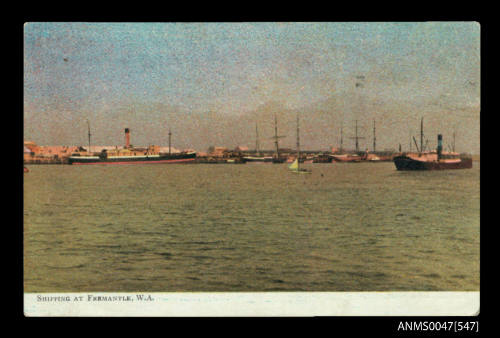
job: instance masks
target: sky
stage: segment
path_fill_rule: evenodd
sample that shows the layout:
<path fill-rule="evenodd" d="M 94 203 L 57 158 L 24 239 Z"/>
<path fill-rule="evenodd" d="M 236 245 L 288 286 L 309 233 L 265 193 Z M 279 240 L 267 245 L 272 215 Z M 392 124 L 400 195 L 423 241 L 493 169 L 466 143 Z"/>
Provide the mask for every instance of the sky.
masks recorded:
<path fill-rule="evenodd" d="M 354 127 L 357 120 L 361 149 L 372 149 L 374 122 L 376 127 L 377 150 L 402 148 L 409 151 L 411 136 L 419 137 L 420 119 L 424 117 L 424 133 L 431 147 L 435 147 L 438 132 L 443 134 L 445 148 L 452 143 L 452 135 L 456 132 L 456 151 L 479 154 L 480 86 L 480 24 L 475 22 L 329 23 L 325 22 L 277 23 L 58 23 L 26 23 L 24 29 L 24 138 L 40 145 L 88 145 L 87 120 L 90 124 L 93 145 L 124 145 L 124 128 L 131 129 L 131 143 L 135 145 L 168 145 L 168 130 L 172 130 L 172 147 L 205 151 L 210 146 L 235 147 L 239 145 L 255 148 L 257 125 L 261 149 L 273 149 L 274 115 L 278 120 L 278 133 L 284 136 L 279 146 L 294 148 L 296 140 L 296 120 L 299 115 L 301 149 L 324 150 L 339 146 L 341 128 L 344 136 L 344 148 L 354 148 Z"/>

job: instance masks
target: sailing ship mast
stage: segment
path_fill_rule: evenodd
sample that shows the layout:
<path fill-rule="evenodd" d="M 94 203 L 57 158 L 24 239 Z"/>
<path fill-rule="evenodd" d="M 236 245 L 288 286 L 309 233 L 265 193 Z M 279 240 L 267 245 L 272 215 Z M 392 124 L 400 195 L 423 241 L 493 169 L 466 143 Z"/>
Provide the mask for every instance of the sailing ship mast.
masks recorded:
<path fill-rule="evenodd" d="M 90 155 L 91 152 L 91 139 L 90 124 L 88 120 L 87 119 L 88 127 L 88 139 L 89 147 L 88 151 Z"/>
<path fill-rule="evenodd" d="M 356 122 L 355 127 L 355 144 L 356 152 L 360 151 L 359 150 L 358 136 L 357 129 L 358 131 L 357 124 L 357 120 L 354 122 Z"/>
<path fill-rule="evenodd" d="M 452 151 L 455 152 L 455 141 L 456 131 L 454 131 L 453 134 L 453 140 Z"/>
<path fill-rule="evenodd" d="M 300 147 L 299 130 L 299 117 L 297 113 L 297 161 L 298 169 L 296 170 L 300 170 Z"/>
<path fill-rule="evenodd" d="M 259 141 L 258 131 L 257 122 L 256 125 L 256 155 L 259 156 L 260 156 Z"/>
<path fill-rule="evenodd" d="M 297 113 L 297 157 L 295 160 L 289 167 L 292 171 L 292 172 L 299 173 L 309 174 L 312 172 L 309 170 L 300 168 L 300 140 L 299 136 L 300 132 L 299 125 L 299 116 Z"/>
<path fill-rule="evenodd" d="M 373 152 L 376 152 L 376 133 L 375 118 L 373 121 Z"/>
<path fill-rule="evenodd" d="M 276 155 L 278 159 L 279 157 L 279 147 L 278 143 L 277 126 L 277 118 L 275 114 L 275 139 L 276 151 Z"/>
<path fill-rule="evenodd" d="M 343 125 L 341 126 L 340 139 L 340 152 L 342 155 L 343 151 Z"/>
<path fill-rule="evenodd" d="M 359 152 L 359 139 L 364 139 L 364 137 L 359 137 L 358 134 L 358 129 L 357 120 L 355 120 L 355 137 L 350 137 L 354 139 L 355 139 L 355 144 L 356 152 Z"/>
<path fill-rule="evenodd" d="M 168 132 L 169 140 L 168 142 L 169 146 L 169 155 L 171 155 L 171 138 L 172 132 L 171 134 L 171 130 L 169 127 L 169 134 Z"/>
<path fill-rule="evenodd" d="M 281 138 L 286 137 L 284 136 L 278 136 L 277 125 L 277 118 L 275 114 L 275 136 L 273 137 L 275 140 L 276 154 L 276 158 L 279 159 L 279 148 L 278 139 Z"/>

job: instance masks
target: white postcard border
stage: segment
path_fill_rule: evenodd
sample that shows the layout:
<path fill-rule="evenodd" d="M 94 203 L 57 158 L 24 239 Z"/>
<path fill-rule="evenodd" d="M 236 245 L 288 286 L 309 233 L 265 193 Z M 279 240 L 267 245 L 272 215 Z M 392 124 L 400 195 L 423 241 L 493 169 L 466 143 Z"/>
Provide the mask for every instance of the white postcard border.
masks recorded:
<path fill-rule="evenodd" d="M 209 293 L 200 292 L 186 293 L 179 292 L 165 293 L 108 293 L 91 292 L 87 293 L 24 293 L 24 314 L 28 317 L 225 317 L 308 316 L 475 316 L 479 314 L 479 292 L 231 292 Z"/>

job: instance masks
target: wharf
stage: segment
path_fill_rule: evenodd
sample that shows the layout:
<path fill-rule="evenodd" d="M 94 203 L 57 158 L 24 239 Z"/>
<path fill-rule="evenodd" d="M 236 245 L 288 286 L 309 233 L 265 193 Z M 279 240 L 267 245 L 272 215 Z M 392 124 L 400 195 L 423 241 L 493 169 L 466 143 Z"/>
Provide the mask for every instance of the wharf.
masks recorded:
<path fill-rule="evenodd" d="M 44 165 L 50 164 L 54 165 L 61 164 L 69 164 L 68 161 L 68 157 L 33 157 L 28 159 L 24 159 L 24 165 L 29 165 L 46 164 Z"/>

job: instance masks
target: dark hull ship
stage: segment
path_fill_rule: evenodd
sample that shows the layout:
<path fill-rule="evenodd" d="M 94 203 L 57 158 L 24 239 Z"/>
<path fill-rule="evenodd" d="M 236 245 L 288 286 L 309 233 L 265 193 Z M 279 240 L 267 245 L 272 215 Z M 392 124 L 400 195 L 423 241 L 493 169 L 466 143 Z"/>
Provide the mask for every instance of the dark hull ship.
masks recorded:
<path fill-rule="evenodd" d="M 468 169 L 472 168 L 472 158 L 464 157 L 454 153 L 448 154 L 442 152 L 442 135 L 438 135 L 438 147 L 436 152 L 423 153 L 417 154 L 404 154 L 397 156 L 393 159 L 397 170 L 437 170 L 460 169 Z"/>
<path fill-rule="evenodd" d="M 143 164 L 166 163 L 178 163 L 193 162 L 196 157 L 196 152 L 167 154 L 153 154 L 132 152 L 133 154 L 111 156 L 106 152 L 102 152 L 97 156 L 73 156 L 69 157 L 69 164 L 79 165 L 80 164 Z"/>
<path fill-rule="evenodd" d="M 90 125 L 89 128 L 89 151 L 88 155 L 74 154 L 68 158 L 68 164 L 79 165 L 104 164 L 146 164 L 169 163 L 177 163 L 194 162 L 196 158 L 196 152 L 190 152 L 170 153 L 170 141 L 171 133 L 169 132 L 169 153 L 160 153 L 160 148 L 157 146 L 150 146 L 144 149 L 139 148 L 135 148 L 130 145 L 130 131 L 127 127 L 125 130 L 126 144 L 124 149 L 103 150 L 97 154 L 92 154 L 90 151 Z"/>
<path fill-rule="evenodd" d="M 435 170 L 458 169 L 468 169 L 472 168 L 472 158 L 439 159 L 425 158 L 419 157 L 415 158 L 410 155 L 402 155 L 394 158 L 394 162 L 397 170 Z"/>

